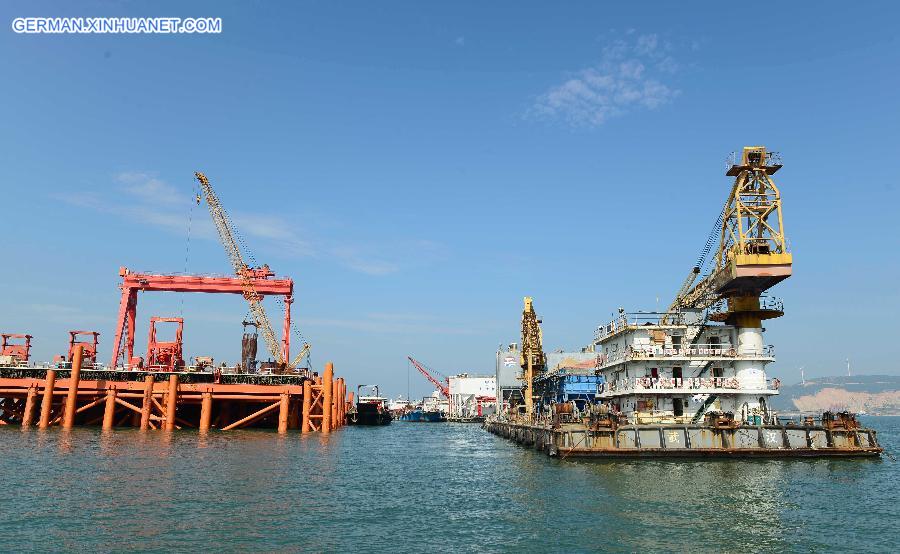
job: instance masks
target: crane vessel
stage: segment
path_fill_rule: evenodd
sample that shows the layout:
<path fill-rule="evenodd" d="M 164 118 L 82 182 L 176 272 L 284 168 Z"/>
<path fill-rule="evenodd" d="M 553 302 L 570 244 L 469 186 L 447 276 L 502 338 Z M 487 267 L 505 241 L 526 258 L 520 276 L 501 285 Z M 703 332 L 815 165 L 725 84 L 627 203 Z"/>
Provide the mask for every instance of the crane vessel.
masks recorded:
<path fill-rule="evenodd" d="M 793 259 L 783 232 L 782 196 L 772 177 L 782 166 L 780 156 L 763 146 L 748 146 L 727 166 L 726 175 L 735 179 L 713 232 L 665 312 L 626 312 L 622 307 L 612 320 L 598 327 L 590 344 L 575 353 L 544 353 L 541 326 L 531 298 L 525 298 L 522 319 L 520 362 L 521 395 L 509 395 L 500 412 L 485 422 L 487 430 L 554 455 L 596 457 L 708 456 L 749 457 L 818 456 L 879 456 L 882 452 L 874 430 L 862 427 L 854 414 L 826 412 L 819 417 L 806 416 L 797 421 L 782 418 L 770 408 L 768 399 L 779 393 L 779 380 L 767 378 L 766 366 L 774 361 L 774 347 L 764 343 L 762 322 L 785 315 L 782 300 L 765 294 L 770 288 L 791 276 Z M 505 360 L 519 346 L 512 344 Z M 717 242 L 714 257 L 708 257 Z"/>

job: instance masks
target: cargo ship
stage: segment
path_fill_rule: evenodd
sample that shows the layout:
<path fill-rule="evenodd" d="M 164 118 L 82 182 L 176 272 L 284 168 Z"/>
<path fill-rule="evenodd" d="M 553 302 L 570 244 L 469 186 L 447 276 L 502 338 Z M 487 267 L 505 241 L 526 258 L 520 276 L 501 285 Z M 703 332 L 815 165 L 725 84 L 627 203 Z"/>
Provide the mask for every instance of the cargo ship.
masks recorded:
<path fill-rule="evenodd" d="M 393 419 L 387 398 L 380 396 L 378 385 L 359 385 L 357 389 L 357 400 L 355 406 L 347 415 L 347 423 L 353 425 L 372 426 L 389 425 Z M 364 388 L 369 390 L 369 394 L 365 395 L 362 394 Z"/>
<path fill-rule="evenodd" d="M 773 345 L 765 345 L 762 322 L 784 316 L 783 301 L 765 294 L 770 288 L 791 276 L 792 260 L 782 228 L 781 195 L 771 176 L 782 167 L 780 156 L 760 146 L 745 147 L 739 159 L 735 156 L 725 174 L 736 179 L 713 232 L 667 311 L 627 313 L 622 307 L 611 321 L 597 328 L 592 342 L 578 352 L 554 356 L 543 351 L 541 326 L 531 299 L 526 297 L 522 318 L 521 349 L 514 343 L 507 352 L 498 352 L 498 377 L 501 373 L 500 359 L 520 361 L 522 388 L 520 396 L 501 388 L 501 412 L 485 421 L 486 430 L 554 455 L 593 457 L 774 457 L 879 456 L 882 452 L 875 430 L 863 428 L 852 412 L 828 413 L 796 419 L 780 416 L 771 409 L 769 399 L 779 393 L 779 380 L 768 378 L 765 367 L 775 361 Z M 713 258 L 708 258 L 714 244 L 720 245 Z M 594 391 L 585 390 L 583 385 L 593 383 Z"/>

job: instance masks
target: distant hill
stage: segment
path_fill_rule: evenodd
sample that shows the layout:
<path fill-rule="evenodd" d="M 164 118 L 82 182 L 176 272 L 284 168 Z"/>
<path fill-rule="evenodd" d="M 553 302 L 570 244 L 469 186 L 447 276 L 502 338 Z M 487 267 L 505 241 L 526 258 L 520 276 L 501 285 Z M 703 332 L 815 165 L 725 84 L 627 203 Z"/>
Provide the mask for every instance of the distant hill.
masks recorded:
<path fill-rule="evenodd" d="M 770 406 L 777 411 L 822 412 L 828 410 L 849 410 L 855 412 L 866 412 L 870 414 L 893 415 L 900 415 L 900 376 L 875 375 L 825 377 L 809 379 L 803 384 L 786 385 L 781 387 L 779 395 L 771 399 Z"/>

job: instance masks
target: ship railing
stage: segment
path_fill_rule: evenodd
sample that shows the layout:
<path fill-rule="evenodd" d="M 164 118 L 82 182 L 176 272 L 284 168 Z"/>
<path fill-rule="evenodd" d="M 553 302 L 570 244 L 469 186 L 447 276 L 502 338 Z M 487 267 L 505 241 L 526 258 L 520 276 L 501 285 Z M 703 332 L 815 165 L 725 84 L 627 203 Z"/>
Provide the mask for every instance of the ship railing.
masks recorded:
<path fill-rule="evenodd" d="M 690 377 L 686 378 L 664 377 L 641 377 L 621 379 L 605 384 L 604 391 L 612 392 L 626 392 L 648 390 L 667 390 L 688 392 L 703 389 L 727 389 L 734 390 L 740 388 L 740 383 L 736 377 Z"/>
<path fill-rule="evenodd" d="M 653 312 L 631 312 L 629 313 L 621 313 L 608 323 L 597 328 L 594 337 L 596 343 L 605 338 L 629 327 L 633 327 L 649 325 L 659 325 L 663 324 L 663 319 L 666 319 L 665 325 L 683 325 L 683 314 L 677 312 L 673 313 Z"/>
<path fill-rule="evenodd" d="M 661 346 L 629 346 L 622 352 L 610 354 L 603 352 L 598 357 L 598 363 L 600 368 L 625 361 L 636 360 L 642 360 L 650 358 L 746 358 L 774 358 L 775 354 L 774 345 L 765 345 L 762 349 L 746 351 L 740 354 L 729 344 L 700 344 L 685 348 L 668 348 Z"/>
<path fill-rule="evenodd" d="M 687 347 L 665 347 L 661 345 L 633 346 L 629 346 L 626 350 L 626 354 L 630 354 L 632 358 L 657 357 L 733 357 L 737 355 L 736 350 L 729 344 L 711 344 L 698 344 Z"/>
<path fill-rule="evenodd" d="M 690 425 L 694 423 L 692 414 L 675 415 L 673 410 L 646 410 L 637 411 L 632 414 L 632 418 L 636 424 L 640 425 L 651 424 L 663 424 Z M 778 425 L 783 423 L 775 412 L 771 411 L 767 413 L 756 413 L 749 415 L 739 423 L 750 425 Z"/>

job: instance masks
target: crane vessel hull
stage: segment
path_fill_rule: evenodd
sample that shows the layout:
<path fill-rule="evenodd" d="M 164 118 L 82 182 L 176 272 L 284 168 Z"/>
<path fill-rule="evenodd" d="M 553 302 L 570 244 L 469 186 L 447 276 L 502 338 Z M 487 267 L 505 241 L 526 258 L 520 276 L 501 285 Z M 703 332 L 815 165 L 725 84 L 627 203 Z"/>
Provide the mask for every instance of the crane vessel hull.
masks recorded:
<path fill-rule="evenodd" d="M 490 419 L 483 425 L 489 432 L 555 457 L 604 458 L 658 458 L 662 457 L 705 458 L 866 457 L 878 457 L 883 450 L 878 444 L 875 430 L 862 428 L 850 429 L 831 428 L 821 425 L 770 425 L 747 427 L 721 428 L 705 425 L 690 426 L 670 425 L 631 425 L 602 429 L 582 424 L 568 424 L 555 427 Z"/>

